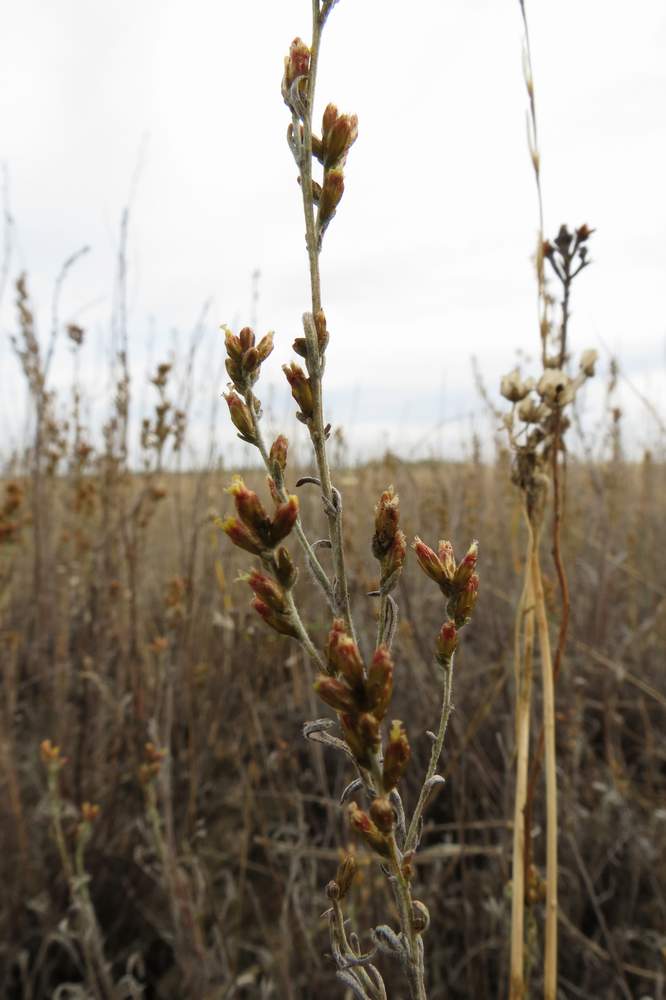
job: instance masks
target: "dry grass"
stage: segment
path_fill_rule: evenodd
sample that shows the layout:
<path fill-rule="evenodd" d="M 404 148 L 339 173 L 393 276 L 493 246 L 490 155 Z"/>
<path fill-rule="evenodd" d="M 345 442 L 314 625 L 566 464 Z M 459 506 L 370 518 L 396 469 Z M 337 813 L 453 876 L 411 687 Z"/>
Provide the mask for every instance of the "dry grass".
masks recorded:
<path fill-rule="evenodd" d="M 47 519 L 38 578 L 30 480 L 17 478 L 25 498 L 2 522 L 16 525 L 2 546 L 2 880 L 2 991 L 8 997 L 50 997 L 60 983 L 86 980 L 76 921 L 49 820 L 47 781 L 38 746 L 50 738 L 69 760 L 61 772 L 65 838 L 73 851 L 81 803 L 101 805 L 86 853 L 92 899 L 116 983 L 132 964 L 147 996 L 337 997 L 326 952 L 323 887 L 333 875 L 340 843 L 347 839 L 336 801 L 347 779 L 327 751 L 300 742 L 300 721 L 318 714 L 303 653 L 262 627 L 248 608 L 246 586 L 233 581 L 244 560 L 211 526 L 207 512 L 225 507 L 221 473 L 163 474 L 157 484 L 119 470 L 111 480 L 103 457 L 93 458 L 84 478 L 43 473 L 39 488 Z M 666 578 L 662 511 L 666 469 L 648 458 L 636 465 L 617 458 L 605 465 L 570 464 L 568 512 L 561 536 L 572 588 L 571 640 L 557 691 L 560 810 L 561 985 L 568 997 L 663 996 L 666 845 L 663 663 L 666 646 Z M 373 499 L 388 480 L 402 493 L 405 531 L 484 540 L 484 585 L 476 621 L 459 656 L 456 702 L 445 760 L 448 787 L 429 811 L 416 885 L 431 914 L 429 977 L 431 998 L 506 996 L 513 777 L 512 636 L 524 544 L 519 500 L 507 483 L 506 456 L 499 454 L 495 465 L 385 462 L 337 473 L 345 487 L 352 603 L 359 623 L 372 631 L 375 618 L 367 573 Z M 408 566 L 399 596 L 403 612 L 396 643 L 396 715 L 411 719 L 417 775 L 426 767 L 429 742 L 416 734 L 432 725 L 436 686 L 429 641 L 438 626 L 439 602 L 416 567 Z M 154 786 L 168 855 L 160 855 L 139 775 L 148 739 L 162 744 L 169 730 L 170 765 Z M 371 924 L 378 897 L 392 910 L 375 865 L 368 863 L 354 892 L 353 908 Z M 303 580 L 298 599 L 323 636 L 328 627 Z M 534 819 L 534 860 L 543 864 L 541 797 Z M 323 518 L 316 499 L 303 498 L 305 520 L 314 526 Z M 544 555 L 547 602 L 556 602 L 556 579 Z M 531 935 L 532 963 L 538 982 L 542 942 Z M 193 964 L 200 978 L 195 993 L 186 991 Z M 417 789 L 407 776 L 406 799 L 411 806 Z M 85 482 L 86 504 L 72 502 Z M 114 490 L 113 517 L 104 492 Z"/>

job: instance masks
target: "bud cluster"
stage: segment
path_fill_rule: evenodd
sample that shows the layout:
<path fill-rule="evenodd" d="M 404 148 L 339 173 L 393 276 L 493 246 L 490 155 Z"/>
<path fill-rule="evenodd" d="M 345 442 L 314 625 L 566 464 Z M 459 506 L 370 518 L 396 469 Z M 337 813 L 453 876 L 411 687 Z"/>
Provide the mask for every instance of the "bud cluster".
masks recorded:
<path fill-rule="evenodd" d="M 283 99 L 292 112 L 298 117 L 302 117 L 303 105 L 307 95 L 307 86 L 310 67 L 310 48 L 298 37 L 291 42 L 289 52 L 284 61 L 284 69 L 281 88 Z"/>
<path fill-rule="evenodd" d="M 150 785 L 160 772 L 162 763 L 167 755 L 166 749 L 158 748 L 153 742 L 146 742 L 144 749 L 144 761 L 139 768 L 139 777 L 140 783 L 144 786 Z"/>
<path fill-rule="evenodd" d="M 392 487 L 388 487 L 381 495 L 375 509 L 375 530 L 372 541 L 372 553 L 380 563 L 380 589 L 383 594 L 389 594 L 397 584 L 405 561 L 407 545 L 404 533 L 399 527 L 399 498 Z"/>
<path fill-rule="evenodd" d="M 224 328 L 227 357 L 225 363 L 227 372 L 235 389 L 243 396 L 259 377 L 261 365 L 272 352 L 274 335 L 271 331 L 263 337 L 257 345 L 254 333 L 250 327 L 244 327 L 236 337 L 229 328 Z"/>
<path fill-rule="evenodd" d="M 285 502 L 279 502 L 272 517 L 269 516 L 257 494 L 246 486 L 240 476 L 235 476 L 231 485 L 227 490 L 234 498 L 238 517 L 231 517 L 219 522 L 219 526 L 235 545 L 255 555 L 261 556 L 275 549 L 283 539 L 289 535 L 297 519 L 299 510 L 298 498 L 294 495 L 289 496 Z"/>
<path fill-rule="evenodd" d="M 251 606 L 270 627 L 280 634 L 295 638 L 299 635 L 293 623 L 290 608 L 285 596 L 285 588 L 278 582 L 259 570 L 253 569 L 251 573 L 241 578 L 248 583 L 254 594 Z M 280 553 L 290 559 L 286 549 L 280 548 Z"/>
<path fill-rule="evenodd" d="M 288 365 L 283 365 L 283 371 L 291 388 L 292 396 L 299 406 L 299 410 L 296 415 L 299 421 L 308 425 L 314 416 L 314 399 L 312 381 L 295 361 Z"/>
<path fill-rule="evenodd" d="M 437 553 L 428 546 L 417 536 L 413 544 L 419 564 L 426 575 L 436 582 L 447 599 L 447 610 L 454 627 L 459 629 L 469 622 L 478 596 L 479 580 L 476 570 L 478 558 L 478 541 L 473 541 L 462 560 L 456 563 L 453 547 L 450 541 L 440 540 Z"/>

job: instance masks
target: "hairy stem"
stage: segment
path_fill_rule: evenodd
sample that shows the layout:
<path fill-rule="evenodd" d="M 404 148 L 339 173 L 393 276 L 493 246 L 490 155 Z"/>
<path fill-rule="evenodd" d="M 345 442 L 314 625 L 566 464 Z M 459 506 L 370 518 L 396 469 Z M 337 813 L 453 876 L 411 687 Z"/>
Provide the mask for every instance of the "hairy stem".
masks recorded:
<path fill-rule="evenodd" d="M 438 728 L 431 752 L 430 759 L 426 774 L 414 812 L 409 826 L 405 843 L 405 852 L 415 849 L 418 838 L 420 821 L 431 791 L 429 783 L 436 773 L 452 709 L 453 671 L 453 656 L 446 667 L 444 667 L 444 682 L 442 692 L 442 701 Z"/>

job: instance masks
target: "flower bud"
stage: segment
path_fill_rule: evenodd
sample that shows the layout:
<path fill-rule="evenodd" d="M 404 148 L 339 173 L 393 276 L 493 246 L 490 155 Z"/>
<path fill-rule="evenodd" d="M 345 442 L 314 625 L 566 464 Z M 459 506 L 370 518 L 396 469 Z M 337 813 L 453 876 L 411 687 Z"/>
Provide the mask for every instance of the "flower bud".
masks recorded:
<path fill-rule="evenodd" d="M 391 833 L 395 825 L 395 812 L 393 807 L 388 798 L 381 796 L 373 800 L 370 807 L 370 817 L 382 834 L 387 834 Z"/>
<path fill-rule="evenodd" d="M 235 545 L 255 555 L 260 555 L 265 551 L 265 546 L 259 538 L 244 524 L 236 518 L 230 517 L 223 521 L 220 519 L 216 519 L 215 523 L 230 539 Z"/>
<path fill-rule="evenodd" d="M 447 584 L 447 577 L 441 561 L 436 553 L 417 536 L 416 536 L 412 546 L 415 551 L 418 563 L 426 575 L 436 582 L 440 587 Z"/>
<path fill-rule="evenodd" d="M 320 354 L 324 353 L 328 344 L 329 334 L 327 327 L 326 319 L 324 311 L 320 308 L 314 316 L 315 326 Z"/>
<path fill-rule="evenodd" d="M 398 582 L 405 561 L 407 548 L 406 538 L 402 530 L 398 529 L 391 544 L 391 546 L 381 563 L 381 585 L 383 593 L 388 593 L 394 589 Z"/>
<path fill-rule="evenodd" d="M 92 804 L 86 801 L 81 805 L 81 815 L 84 823 L 91 824 L 97 819 L 101 811 L 101 807 L 97 804 Z"/>
<path fill-rule="evenodd" d="M 276 467 L 283 473 L 287 465 L 288 441 L 284 435 L 279 435 L 275 440 L 271 446 L 269 457 L 269 461 L 272 469 Z"/>
<path fill-rule="evenodd" d="M 347 853 L 339 865 L 336 875 L 335 881 L 339 888 L 339 898 L 343 898 L 348 893 L 358 869 L 357 863 L 353 855 Z"/>
<path fill-rule="evenodd" d="M 442 625 L 436 641 L 436 659 L 442 665 L 448 665 L 458 645 L 459 639 L 457 630 L 454 622 L 449 620 Z"/>
<path fill-rule="evenodd" d="M 325 136 L 330 130 L 338 117 L 338 108 L 333 104 L 329 102 L 324 111 L 322 121 L 322 135 Z"/>
<path fill-rule="evenodd" d="M 358 710 L 358 703 L 352 690 L 347 683 L 334 677 L 322 674 L 315 679 L 314 688 L 317 695 L 329 706 L 340 712 L 353 713 Z"/>
<path fill-rule="evenodd" d="M 274 515 L 270 529 L 270 534 L 271 547 L 275 547 L 280 542 L 291 532 L 299 514 L 299 504 L 298 497 L 294 495 L 290 495 L 285 503 L 279 505 Z"/>
<path fill-rule="evenodd" d="M 375 530 L 372 542 L 372 551 L 375 558 L 381 559 L 389 552 L 399 526 L 399 498 L 394 492 L 393 487 L 390 487 L 382 493 L 378 502 L 375 507 Z"/>
<path fill-rule="evenodd" d="M 310 51 L 306 44 L 298 37 L 291 42 L 288 56 L 285 58 L 284 67 L 283 87 L 288 91 L 295 80 L 308 74 L 310 65 Z"/>
<path fill-rule="evenodd" d="M 381 721 L 386 714 L 392 695 L 394 666 L 389 650 L 385 645 L 380 645 L 375 652 L 369 669 L 367 681 L 365 686 L 366 694 L 366 702 L 369 710 L 375 718 Z"/>
<path fill-rule="evenodd" d="M 306 422 L 313 417 L 314 409 L 314 403 L 310 379 L 306 375 L 302 368 L 293 361 L 290 366 L 284 365 L 283 370 L 291 388 L 292 394 L 300 409 L 300 413 L 298 415 L 302 422 Z"/>
<path fill-rule="evenodd" d="M 449 602 L 447 609 L 451 615 L 457 627 L 460 628 L 469 622 L 478 597 L 479 581 L 479 576 L 474 572 L 463 589 L 455 594 Z"/>
<path fill-rule="evenodd" d="M 336 167 L 344 162 L 349 150 L 358 137 L 358 116 L 345 114 L 336 117 L 328 129 L 324 130 L 322 138 L 324 159 L 324 166 L 327 170 Z"/>
<path fill-rule="evenodd" d="M 337 167 L 326 171 L 318 208 L 318 220 L 319 228 L 323 232 L 333 217 L 344 192 L 344 176 L 341 168 Z"/>
<path fill-rule="evenodd" d="M 299 634 L 288 615 L 284 615 L 275 611 L 259 597 L 255 597 L 251 602 L 251 605 L 254 609 L 272 629 L 280 634 L 295 638 L 299 638 Z"/>
<path fill-rule="evenodd" d="M 242 577 L 250 586 L 254 594 L 258 597 L 273 610 L 279 613 L 285 614 L 288 610 L 281 587 L 275 581 L 265 574 L 254 568 L 249 575 Z"/>
<path fill-rule="evenodd" d="M 438 544 L 438 557 L 444 570 L 444 573 L 448 581 L 453 581 L 456 573 L 456 561 L 453 547 L 451 542 L 447 540 L 440 540 Z"/>
<path fill-rule="evenodd" d="M 453 582 L 455 590 L 463 589 L 475 571 L 478 559 L 478 543 L 475 539 L 470 546 L 466 554 L 457 567 Z"/>
<path fill-rule="evenodd" d="M 233 496 L 237 512 L 243 523 L 249 528 L 265 543 L 264 547 L 270 547 L 271 533 L 271 522 L 257 494 L 246 486 L 242 478 L 237 475 L 232 478 L 231 486 L 224 491 Z"/>
<path fill-rule="evenodd" d="M 336 672 L 342 675 L 352 688 L 362 691 L 364 684 L 364 665 L 357 645 L 347 633 L 332 633 L 329 638 L 334 637 L 334 641 L 329 643 L 329 661 L 333 665 Z"/>
<path fill-rule="evenodd" d="M 268 356 L 272 353 L 274 346 L 274 333 L 271 331 L 262 338 L 256 347 L 256 349 L 260 364 L 264 362 Z"/>
<path fill-rule="evenodd" d="M 280 546 L 275 555 L 275 574 L 278 581 L 285 590 L 291 590 L 296 582 L 298 572 L 288 551 L 285 546 Z"/>
<path fill-rule="evenodd" d="M 341 618 L 334 618 L 327 640 L 326 655 L 329 674 L 338 674 L 340 670 L 337 659 L 337 646 L 341 637 L 347 635 L 345 621 Z"/>
<path fill-rule="evenodd" d="M 350 803 L 348 812 L 351 827 L 361 835 L 368 846 L 376 852 L 385 857 L 389 855 L 389 846 L 385 836 L 381 832 L 376 825 L 364 811 L 354 802 Z"/>
<path fill-rule="evenodd" d="M 234 393 L 225 393 L 224 397 L 228 405 L 232 422 L 240 433 L 240 436 L 250 443 L 255 443 L 254 419 L 249 408 L 239 396 Z"/>
<path fill-rule="evenodd" d="M 383 770 L 383 783 L 385 792 L 389 792 L 397 786 L 404 774 L 411 755 L 411 750 L 404 725 L 400 720 L 394 720 L 391 726 L 389 738 L 384 757 Z"/>

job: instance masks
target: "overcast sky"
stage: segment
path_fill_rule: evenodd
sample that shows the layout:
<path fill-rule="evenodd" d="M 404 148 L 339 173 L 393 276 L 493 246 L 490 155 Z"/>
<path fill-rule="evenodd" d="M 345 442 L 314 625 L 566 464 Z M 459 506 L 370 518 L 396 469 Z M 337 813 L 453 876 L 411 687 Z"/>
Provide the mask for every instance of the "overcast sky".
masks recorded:
<path fill-rule="evenodd" d="M 285 138 L 288 116 L 279 91 L 283 57 L 293 36 L 310 37 L 308 0 L 104 0 L 23 0 L 4 11 L 0 36 L 0 159 L 7 164 L 15 235 L 11 275 L 27 269 L 45 337 L 53 285 L 64 258 L 85 244 L 92 249 L 74 268 L 62 293 L 62 319 L 75 319 L 89 330 L 83 365 L 98 407 L 106 405 L 104 378 L 120 214 L 139 164 L 129 234 L 130 338 L 138 374 L 188 337 L 206 299 L 211 342 L 219 323 L 246 324 L 252 315 L 251 274 L 259 269 L 258 329 L 276 331 L 276 346 L 266 377 L 277 417 L 289 410 L 278 366 L 292 358 L 290 346 L 308 302 L 300 193 Z M 330 418 L 342 424 L 357 450 L 390 447 L 409 455 L 435 447 L 452 454 L 488 425 L 473 386 L 470 359 L 475 354 L 491 390 L 521 351 L 536 355 L 535 291 L 531 259 L 536 229 L 536 200 L 526 141 L 521 52 L 522 28 L 517 0 L 424 0 L 409 5 L 392 0 L 339 0 L 325 32 L 318 93 L 320 111 L 329 100 L 359 116 L 359 138 L 348 159 L 344 200 L 326 237 L 322 261 L 324 301 L 332 334 L 327 372 Z M 597 227 L 590 249 L 594 262 L 575 285 L 571 339 L 574 350 L 597 347 L 605 365 L 612 351 L 630 381 L 620 389 L 634 445 L 652 444 L 658 424 L 634 391 L 646 394 L 666 420 L 666 228 L 664 189 L 666 173 L 666 11 L 662 0 L 642 0 L 632 5 L 596 0 L 528 0 L 538 109 L 547 233 L 554 234 L 561 222 Z M 18 434 L 18 369 L 6 345 L 14 321 L 11 288 L 1 306 L 0 418 L 12 437 Z M 584 401 L 591 427 L 602 403 L 601 379 Z M 64 343 L 53 368 L 56 382 L 67 383 L 70 361 Z M 234 440 L 220 415 L 222 447 Z"/>

